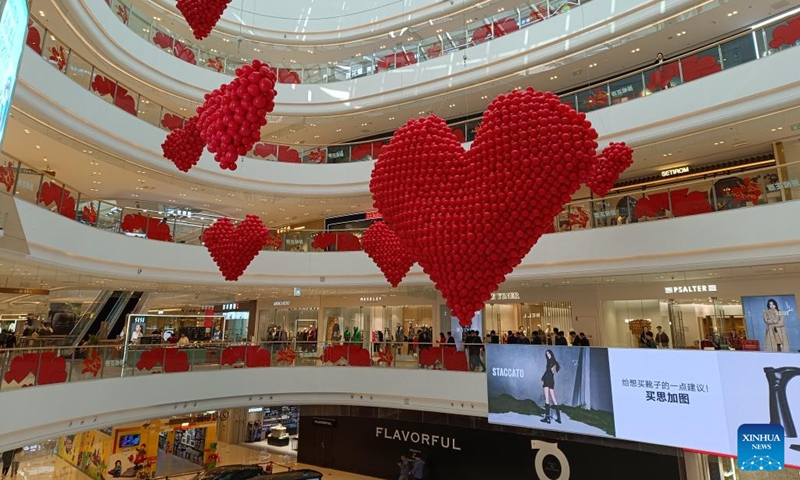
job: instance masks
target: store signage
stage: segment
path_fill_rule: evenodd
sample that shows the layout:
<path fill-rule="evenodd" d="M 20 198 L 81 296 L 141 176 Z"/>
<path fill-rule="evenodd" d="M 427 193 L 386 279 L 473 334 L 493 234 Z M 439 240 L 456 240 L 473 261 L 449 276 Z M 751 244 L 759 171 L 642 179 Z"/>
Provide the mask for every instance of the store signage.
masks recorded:
<path fill-rule="evenodd" d="M 192 212 L 189 210 L 180 209 L 172 208 L 167 208 L 165 213 L 169 216 L 183 217 L 190 218 L 192 217 Z"/>
<path fill-rule="evenodd" d="M 668 294 L 679 293 L 677 294 L 690 293 L 717 292 L 717 285 L 679 285 L 677 286 L 669 286 L 664 288 L 665 293 Z"/>
<path fill-rule="evenodd" d="M 664 170 L 660 172 L 662 178 L 672 177 L 674 176 L 686 174 L 690 172 L 690 167 L 685 165 L 684 167 L 680 167 L 672 169 Z"/>
<path fill-rule="evenodd" d="M 523 315 L 523 319 L 536 319 L 541 318 L 541 313 L 535 312 L 533 313 L 527 313 Z"/>
<path fill-rule="evenodd" d="M 496 292 L 491 294 L 491 300 L 519 300 L 520 296 L 519 292 Z"/>
<path fill-rule="evenodd" d="M 374 219 L 378 219 L 382 218 L 382 214 L 380 212 L 376 211 L 371 211 L 373 212 L 366 212 L 366 218 L 367 220 Z"/>
<path fill-rule="evenodd" d="M 17 294 L 40 295 L 49 295 L 50 291 L 49 290 L 39 289 L 12 288 L 0 288 L 0 293 L 7 294 Z"/>
<path fill-rule="evenodd" d="M 800 123 L 792 125 L 791 126 L 791 130 L 795 131 L 800 130 Z"/>
<path fill-rule="evenodd" d="M 290 305 L 290 301 L 277 301 L 272 304 L 277 307 L 282 306 L 288 306 Z"/>
<path fill-rule="evenodd" d="M 132 318 L 133 323 L 138 323 L 142 324 L 146 323 L 146 317 L 140 316 L 136 316 L 138 317 L 133 317 L 133 320 Z"/>
<path fill-rule="evenodd" d="M 633 85 L 627 85 L 618 89 L 611 91 L 611 98 L 615 98 L 629 94 L 634 92 L 634 88 Z"/>
<path fill-rule="evenodd" d="M 293 291 L 294 298 L 295 297 L 300 297 L 301 295 L 301 289 L 296 287 L 295 287 Z"/>
<path fill-rule="evenodd" d="M 792 188 L 800 187 L 800 180 L 794 179 L 782 182 L 777 182 L 766 185 L 768 191 L 773 191 L 788 190 Z"/>
<path fill-rule="evenodd" d="M 240 305 L 238 302 L 236 303 L 229 303 L 223 304 L 222 309 L 224 311 L 234 311 L 239 309 Z"/>
<path fill-rule="evenodd" d="M 378 302 L 382 301 L 384 297 L 382 296 L 378 296 L 376 297 L 361 297 L 360 300 L 361 302 L 370 303 Z"/>
<path fill-rule="evenodd" d="M 263 412 L 264 408 L 262 407 L 254 407 L 248 409 L 248 413 L 258 413 Z"/>
<path fill-rule="evenodd" d="M 594 211 L 594 216 L 596 219 L 613 218 L 618 216 L 618 212 L 615 208 L 610 210 L 606 210 L 595 212 Z"/>
<path fill-rule="evenodd" d="M 424 446 L 430 446 L 459 451 L 461 450 L 457 443 L 456 438 L 398 429 L 387 428 L 379 426 L 375 428 L 375 437 L 395 441 L 399 441 Z"/>
<path fill-rule="evenodd" d="M 333 428 L 337 427 L 337 420 L 332 418 L 313 417 L 313 424 L 319 426 Z"/>

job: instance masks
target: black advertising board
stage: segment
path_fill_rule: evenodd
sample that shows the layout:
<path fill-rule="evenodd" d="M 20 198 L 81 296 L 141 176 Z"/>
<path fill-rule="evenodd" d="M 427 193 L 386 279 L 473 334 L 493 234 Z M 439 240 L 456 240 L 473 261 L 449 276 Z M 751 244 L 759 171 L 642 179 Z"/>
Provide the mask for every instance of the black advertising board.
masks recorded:
<path fill-rule="evenodd" d="M 538 439 L 533 436 L 490 430 L 464 428 L 447 425 L 358 417 L 325 417 L 335 421 L 336 428 L 316 424 L 317 417 L 301 417 L 300 421 L 303 440 L 299 445 L 298 462 L 315 465 L 381 478 L 397 478 L 399 474 L 398 464 L 401 455 L 419 454 L 424 462 L 424 480 L 483 480 L 487 479 L 532 480 L 595 480 L 599 478 L 612 478 L 616 480 L 641 480 L 644 471 L 649 480 L 673 480 L 680 478 L 678 457 L 584 443 Z"/>

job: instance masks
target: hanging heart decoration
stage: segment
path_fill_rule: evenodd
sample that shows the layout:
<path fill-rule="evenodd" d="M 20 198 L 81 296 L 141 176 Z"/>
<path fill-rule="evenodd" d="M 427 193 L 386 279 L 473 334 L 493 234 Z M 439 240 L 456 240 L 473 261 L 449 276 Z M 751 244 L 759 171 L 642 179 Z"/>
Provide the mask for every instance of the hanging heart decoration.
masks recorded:
<path fill-rule="evenodd" d="M 597 158 L 586 184 L 597 195 L 604 198 L 608 192 L 618 180 L 620 175 L 633 164 L 633 150 L 623 143 L 616 143 L 612 142 L 607 146 Z"/>
<path fill-rule="evenodd" d="M 396 132 L 388 146 L 384 147 L 372 173 L 370 185 L 374 204 L 409 253 L 430 277 L 461 325 L 470 326 L 473 317 L 544 233 L 552 228 L 554 218 L 588 177 L 595 161 L 598 135 L 586 118 L 551 93 L 537 92 L 530 88 L 497 97 L 484 113 L 481 127 L 469 151 L 465 151 L 445 122 L 436 116 L 409 121 Z"/>
<path fill-rule="evenodd" d="M 205 102 L 197 108 L 196 115 L 188 120 L 184 128 L 170 132 L 162 146 L 163 155 L 175 163 L 178 168 L 186 172 L 198 163 L 203 148 L 207 146 L 222 169 L 236 170 L 239 156 L 247 154 L 260 139 L 261 129 L 267 122 L 267 114 L 273 111 L 275 106 L 274 100 L 277 93 L 275 89 L 276 78 L 275 72 L 266 64 L 254 59 L 253 63 L 236 69 L 236 79 L 205 95 Z"/>
<path fill-rule="evenodd" d="M 361 239 L 361 244 L 364 250 L 383 273 L 388 282 L 394 287 L 398 286 L 415 262 L 405 249 L 399 238 L 383 221 L 373 223 L 364 233 Z"/>
<path fill-rule="evenodd" d="M 192 30 L 194 35 L 197 40 L 202 40 L 209 35 L 218 22 L 231 0 L 177 0 L 177 8 L 183 15 Z"/>
<path fill-rule="evenodd" d="M 188 172 L 193 166 L 197 164 L 202 154 L 205 145 L 196 126 L 197 118 L 194 117 L 186 123 L 184 127 L 173 130 L 167 136 L 165 142 L 161 144 L 164 157 L 173 162 L 178 169 L 184 172 Z"/>
<path fill-rule="evenodd" d="M 257 215 L 247 215 L 245 219 L 235 227 L 229 218 L 222 218 L 217 221 L 203 233 L 203 242 L 215 262 L 223 275 L 226 281 L 237 281 L 266 243 L 269 237 L 269 231 Z"/>

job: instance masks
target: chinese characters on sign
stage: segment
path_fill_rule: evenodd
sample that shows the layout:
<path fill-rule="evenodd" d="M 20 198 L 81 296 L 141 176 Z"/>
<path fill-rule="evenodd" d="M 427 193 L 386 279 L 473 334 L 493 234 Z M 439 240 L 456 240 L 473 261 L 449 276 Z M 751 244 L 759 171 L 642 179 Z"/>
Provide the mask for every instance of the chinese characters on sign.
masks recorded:
<path fill-rule="evenodd" d="M 690 293 L 713 292 L 717 292 L 717 285 L 690 285 L 688 286 L 679 286 L 665 287 L 665 293 L 669 294 L 676 293 Z"/>
<path fill-rule="evenodd" d="M 689 393 L 709 393 L 709 386 L 705 384 L 686 383 L 672 384 L 667 381 L 660 381 L 629 379 L 622 379 L 622 387 L 637 388 L 645 389 L 645 400 L 648 402 L 671 403 L 689 405 L 690 403 Z"/>
<path fill-rule="evenodd" d="M 614 98 L 619 97 L 625 95 L 629 93 L 633 93 L 634 89 L 633 85 L 627 85 L 611 92 L 611 97 Z"/>
<path fill-rule="evenodd" d="M 609 209 L 611 210 L 606 210 L 595 212 L 594 211 L 594 216 L 596 219 L 600 219 L 617 217 L 618 213 L 616 209 Z"/>
<path fill-rule="evenodd" d="M 768 191 L 774 192 L 779 191 L 783 189 L 789 189 L 797 187 L 800 187 L 800 180 L 794 179 L 782 182 L 777 182 L 766 185 Z"/>

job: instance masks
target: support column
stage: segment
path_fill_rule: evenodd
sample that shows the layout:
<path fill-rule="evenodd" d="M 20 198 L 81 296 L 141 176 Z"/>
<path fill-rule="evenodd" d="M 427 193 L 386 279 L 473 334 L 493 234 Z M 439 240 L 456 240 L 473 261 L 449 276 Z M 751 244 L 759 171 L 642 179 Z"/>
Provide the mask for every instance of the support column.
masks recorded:
<path fill-rule="evenodd" d="M 685 476 L 684 480 L 710 480 L 707 457 L 707 455 L 684 451 L 683 454 Z"/>

